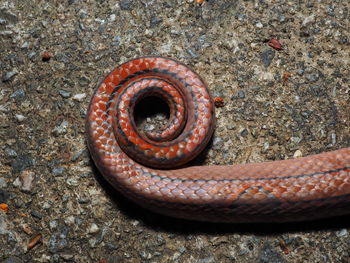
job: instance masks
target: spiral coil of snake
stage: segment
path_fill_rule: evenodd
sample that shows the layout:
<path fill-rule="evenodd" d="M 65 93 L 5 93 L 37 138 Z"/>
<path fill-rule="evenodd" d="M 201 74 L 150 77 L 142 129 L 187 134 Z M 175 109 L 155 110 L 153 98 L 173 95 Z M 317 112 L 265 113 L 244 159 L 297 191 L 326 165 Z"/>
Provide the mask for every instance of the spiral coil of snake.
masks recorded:
<path fill-rule="evenodd" d="M 349 213 L 350 203 L 350 148 L 343 149 L 295 159 L 261 163 L 214 166 L 204 166 L 184 167 L 185 163 L 196 157 L 206 146 L 213 133 L 215 123 L 213 103 L 206 85 L 198 75 L 186 66 L 174 60 L 160 57 L 142 57 L 127 62 L 115 68 L 102 82 L 97 88 L 91 100 L 87 114 L 86 129 L 88 147 L 95 163 L 103 175 L 116 189 L 135 202 L 144 207 L 165 215 L 194 220 L 217 222 L 279 222 L 308 220 L 333 216 Z M 170 113 L 168 124 L 155 133 L 138 131 L 134 118 L 134 109 L 138 102 L 149 96 L 159 97 L 169 105 Z"/>

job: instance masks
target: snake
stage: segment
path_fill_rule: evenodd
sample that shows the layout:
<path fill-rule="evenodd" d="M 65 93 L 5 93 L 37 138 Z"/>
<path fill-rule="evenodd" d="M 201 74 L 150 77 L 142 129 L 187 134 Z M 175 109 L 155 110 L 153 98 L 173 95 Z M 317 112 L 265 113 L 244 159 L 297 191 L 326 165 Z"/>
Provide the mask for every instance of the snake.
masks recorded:
<path fill-rule="evenodd" d="M 162 215 L 190 220 L 225 223 L 254 223 L 259 222 L 274 223 L 313 220 L 348 214 L 350 210 L 350 147 L 299 158 L 256 163 L 204 166 L 192 166 L 188 164 L 206 148 L 213 134 L 215 125 L 215 113 L 213 101 L 207 86 L 201 77 L 186 65 L 173 59 L 155 56 L 145 56 L 128 61 L 118 66 L 99 83 L 92 96 L 86 115 L 86 135 L 89 152 L 96 166 L 106 180 L 119 192 L 138 205 Z M 140 129 L 135 120 L 135 107 L 148 97 L 154 97 L 166 103 L 170 109 L 167 123 L 155 131 Z"/>

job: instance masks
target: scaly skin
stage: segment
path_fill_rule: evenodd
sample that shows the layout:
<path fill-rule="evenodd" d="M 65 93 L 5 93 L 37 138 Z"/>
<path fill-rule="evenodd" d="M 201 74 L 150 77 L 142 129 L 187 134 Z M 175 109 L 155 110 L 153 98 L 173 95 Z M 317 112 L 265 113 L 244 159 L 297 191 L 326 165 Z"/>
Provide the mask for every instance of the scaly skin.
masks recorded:
<path fill-rule="evenodd" d="M 198 75 L 182 64 L 173 60 L 159 57 L 143 57 L 124 63 L 111 72 L 99 86 L 92 97 L 87 116 L 86 128 L 88 147 L 97 166 L 106 179 L 118 190 L 140 205 L 166 215 L 194 220 L 218 222 L 279 222 L 309 220 L 350 213 L 350 147 L 334 151 L 296 159 L 252 164 L 243 164 L 223 166 L 197 166 L 184 168 L 168 169 L 172 166 L 181 167 L 200 153 L 207 144 L 214 130 L 214 108 L 207 87 Z M 137 131 L 133 118 L 133 110 L 137 102 L 147 95 L 162 97 L 170 106 L 170 120 L 168 125 L 158 133 L 146 134 Z"/>

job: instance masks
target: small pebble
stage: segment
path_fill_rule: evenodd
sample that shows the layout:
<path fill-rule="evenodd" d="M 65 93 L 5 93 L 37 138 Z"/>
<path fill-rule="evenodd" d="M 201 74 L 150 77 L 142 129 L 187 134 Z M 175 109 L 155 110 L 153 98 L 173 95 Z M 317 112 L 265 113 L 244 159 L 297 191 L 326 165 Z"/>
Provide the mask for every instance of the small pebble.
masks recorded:
<path fill-rule="evenodd" d="M 69 253 L 66 251 L 61 253 L 60 252 L 60 257 L 65 261 L 72 261 L 74 258 L 75 254 L 73 253 Z"/>
<path fill-rule="evenodd" d="M 306 79 L 310 82 L 316 82 L 319 78 L 319 74 L 315 73 L 311 73 L 313 74 L 307 74 L 305 75 Z"/>
<path fill-rule="evenodd" d="M 20 88 L 20 89 L 15 90 L 10 96 L 10 98 L 14 98 L 15 100 L 19 100 L 25 98 L 25 92 L 24 90 Z"/>
<path fill-rule="evenodd" d="M 6 191 L 0 188 L 0 203 L 6 203 L 10 196 L 10 194 Z M 0 230 L 0 233 L 2 231 Z M 1 230 L 1 227 L 0 225 L 0 227 Z M 0 224 L 1 225 L 1 223 Z"/>
<path fill-rule="evenodd" d="M 315 15 L 313 14 L 309 16 L 304 19 L 302 23 L 302 26 L 304 26 L 314 21 L 315 19 Z"/>
<path fill-rule="evenodd" d="M 52 170 L 52 174 L 55 176 L 59 176 L 63 174 L 65 170 L 65 168 L 63 167 L 54 167 Z"/>
<path fill-rule="evenodd" d="M 108 20 L 111 22 L 114 22 L 116 19 L 116 15 L 115 14 L 111 14 Z"/>
<path fill-rule="evenodd" d="M 37 211 L 33 210 L 34 211 L 30 211 L 32 212 L 30 213 L 33 217 L 39 219 L 40 221 L 43 217 L 43 215 Z"/>
<path fill-rule="evenodd" d="M 75 217 L 73 216 L 69 216 L 64 219 L 65 224 L 69 226 L 69 225 L 73 225 L 75 221 Z"/>
<path fill-rule="evenodd" d="M 273 58 L 274 60 L 275 55 L 275 51 L 272 49 L 266 49 L 266 50 L 262 52 L 260 56 L 261 58 L 261 60 L 265 67 L 269 67 L 272 62 Z"/>
<path fill-rule="evenodd" d="M 348 233 L 347 229 L 344 228 L 338 231 L 336 231 L 337 238 L 338 237 L 342 237 L 348 235 Z"/>
<path fill-rule="evenodd" d="M 68 247 L 68 239 L 67 241 L 69 229 L 68 227 L 61 227 L 56 229 L 58 230 L 52 234 L 48 242 L 48 246 L 49 252 L 53 253 L 64 250 L 64 249 Z"/>
<path fill-rule="evenodd" d="M 7 186 L 7 181 L 4 177 L 0 177 L 0 190 L 2 188 L 6 188 Z"/>
<path fill-rule="evenodd" d="M 28 54 L 28 58 L 31 60 L 35 58 L 37 55 L 38 54 L 34 51 L 33 51 Z"/>
<path fill-rule="evenodd" d="M 4 83 L 5 82 L 10 81 L 16 74 L 17 76 L 17 72 L 16 70 L 12 70 L 14 71 L 5 72 L 2 79 Z"/>
<path fill-rule="evenodd" d="M 65 90 L 60 89 L 59 91 L 58 91 L 60 95 L 64 98 L 68 98 L 71 97 L 71 93 Z"/>
<path fill-rule="evenodd" d="M 190 47 L 189 49 L 188 47 L 187 52 L 192 58 L 198 58 L 197 52 L 196 54 Z"/>
<path fill-rule="evenodd" d="M 62 121 L 60 125 L 55 127 L 53 130 L 53 134 L 56 136 L 58 136 L 66 133 L 67 131 L 68 126 L 68 122 L 66 121 Z"/>
<path fill-rule="evenodd" d="M 11 163 L 11 166 L 14 173 L 20 172 L 24 170 L 29 167 L 30 167 L 34 165 L 34 161 L 31 156 L 32 155 L 26 154 L 28 155 L 21 155 L 17 156 L 15 160 Z"/>
<path fill-rule="evenodd" d="M 119 3 L 119 5 L 122 11 L 123 10 L 129 10 L 130 12 L 131 8 L 131 5 L 132 1 L 130 0 L 121 0 Z"/>
<path fill-rule="evenodd" d="M 86 97 L 86 93 L 79 93 L 81 94 L 77 94 L 73 96 L 73 100 L 80 101 L 80 102 L 84 100 L 83 99 Z"/>
<path fill-rule="evenodd" d="M 21 46 L 21 49 L 27 49 L 29 47 L 29 43 L 28 42 L 24 42 Z"/>
<path fill-rule="evenodd" d="M 0 263 L 23 263 L 23 262 L 20 258 L 13 256 L 11 256 L 9 257 Z"/>
<path fill-rule="evenodd" d="M 6 155 L 9 157 L 17 157 L 17 152 L 14 150 L 10 148 L 6 148 L 5 151 Z"/>
<path fill-rule="evenodd" d="M 221 149 L 223 145 L 223 141 L 221 137 L 215 136 L 213 140 L 213 149 L 217 150 Z"/>
<path fill-rule="evenodd" d="M 248 135 L 249 134 L 247 129 L 243 129 L 240 133 L 240 135 L 244 137 Z"/>
<path fill-rule="evenodd" d="M 260 22 L 258 22 L 258 24 L 257 22 L 255 26 L 258 28 L 262 28 L 263 26 L 264 25 Z"/>
<path fill-rule="evenodd" d="M 93 233 L 97 233 L 99 230 L 98 226 L 94 223 L 92 223 L 89 228 L 88 231 L 88 233 L 93 234 Z"/>
<path fill-rule="evenodd" d="M 82 151 L 75 152 L 72 157 L 71 160 L 74 161 L 78 160 L 81 155 L 86 151 L 84 150 L 80 150 Z"/>
<path fill-rule="evenodd" d="M 24 115 L 20 114 L 16 114 L 15 116 L 18 122 L 23 122 L 26 118 Z"/>
<path fill-rule="evenodd" d="M 302 152 L 300 150 L 296 150 L 293 155 L 293 158 L 298 158 L 303 156 Z"/>
<path fill-rule="evenodd" d="M 22 183 L 21 186 L 21 190 L 23 191 L 30 192 L 32 188 L 33 185 L 32 184 L 34 180 L 35 176 L 34 172 L 25 170 L 21 172 L 20 178 Z"/>
<path fill-rule="evenodd" d="M 49 227 L 51 231 L 55 230 L 58 226 L 58 220 L 53 220 L 49 222 Z"/>
<path fill-rule="evenodd" d="M 19 178 L 18 176 L 13 182 L 13 186 L 18 187 L 20 187 L 22 184 L 20 179 Z"/>
<path fill-rule="evenodd" d="M 162 19 L 158 17 L 152 17 L 150 21 L 151 26 L 154 26 L 160 24 L 162 21 Z"/>
<path fill-rule="evenodd" d="M 241 90 L 239 91 L 238 92 L 238 97 L 242 99 L 245 98 L 245 92 Z"/>
<path fill-rule="evenodd" d="M 296 144 L 298 144 L 302 139 L 299 137 L 291 137 L 290 141 L 291 139 L 291 143 L 292 142 Z"/>

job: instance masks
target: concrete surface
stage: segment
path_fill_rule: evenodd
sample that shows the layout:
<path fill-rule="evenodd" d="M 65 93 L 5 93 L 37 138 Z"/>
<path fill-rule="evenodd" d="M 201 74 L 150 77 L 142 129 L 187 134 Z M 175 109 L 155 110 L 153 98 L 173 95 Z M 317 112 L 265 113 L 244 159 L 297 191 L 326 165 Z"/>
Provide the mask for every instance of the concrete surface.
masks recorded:
<path fill-rule="evenodd" d="M 237 225 L 218 225 L 190 222 L 166 218 L 141 209 L 113 191 L 94 168 L 85 145 L 84 126 L 85 111 L 96 84 L 117 65 L 135 57 L 150 54 L 172 57 L 190 66 L 204 78 L 213 94 L 223 98 L 225 106 L 217 109 L 217 127 L 212 144 L 203 158 L 204 164 L 231 164 L 290 158 L 350 146 L 350 89 L 349 84 L 350 38 L 349 1 L 253 1 L 209 0 L 200 4 L 195 1 L 68 0 L 64 1 L 46 0 L 0 0 L 0 203 L 8 204 L 8 211 L 0 211 L 0 262 L 194 262 L 198 263 L 227 262 L 259 262 L 266 263 L 307 262 L 350 262 L 349 216 L 321 221 L 295 224 Z M 278 38 L 284 49 L 278 51 L 268 46 L 268 40 Z"/>

